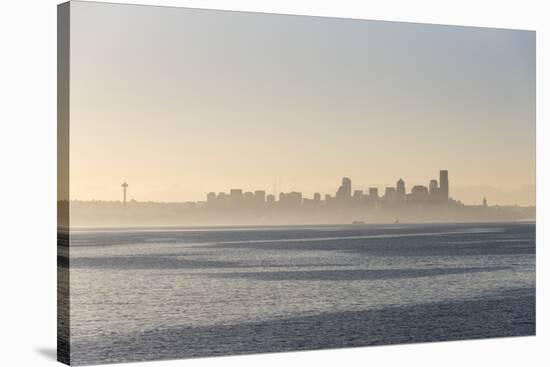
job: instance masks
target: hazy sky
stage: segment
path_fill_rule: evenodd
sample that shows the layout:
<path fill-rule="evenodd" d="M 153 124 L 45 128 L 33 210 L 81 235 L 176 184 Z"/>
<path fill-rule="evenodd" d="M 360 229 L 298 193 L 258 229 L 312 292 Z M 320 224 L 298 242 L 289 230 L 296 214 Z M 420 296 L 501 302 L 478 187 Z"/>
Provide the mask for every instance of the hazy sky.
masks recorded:
<path fill-rule="evenodd" d="M 342 176 L 352 177 L 354 189 L 395 183 L 402 176 L 408 187 L 437 178 L 439 169 L 448 169 L 452 196 L 454 187 L 464 190 L 499 190 L 502 203 L 534 203 L 533 189 L 525 196 L 525 185 L 535 184 L 535 32 L 356 20 L 78 2 L 71 3 L 71 195 L 72 199 L 121 199 L 121 182 L 129 182 L 129 197 L 139 200 L 174 201 L 203 200 L 208 191 L 228 191 L 233 188 L 273 190 L 276 180 L 280 191 L 301 190 L 307 197 L 315 191 L 335 193 Z"/>

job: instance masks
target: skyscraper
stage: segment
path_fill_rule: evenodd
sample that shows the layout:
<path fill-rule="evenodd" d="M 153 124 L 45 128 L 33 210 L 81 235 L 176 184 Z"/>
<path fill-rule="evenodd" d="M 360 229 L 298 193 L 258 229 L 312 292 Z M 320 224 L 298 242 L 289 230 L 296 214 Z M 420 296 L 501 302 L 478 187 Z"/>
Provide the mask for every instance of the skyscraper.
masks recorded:
<path fill-rule="evenodd" d="M 351 196 L 351 191 L 352 193 L 351 186 L 351 179 L 347 177 L 344 177 L 342 180 L 342 184 L 344 195 L 348 197 Z"/>
<path fill-rule="evenodd" d="M 440 170 L 439 183 L 439 189 L 442 201 L 446 202 L 449 198 L 449 190 L 448 171 L 446 170 Z"/>
<path fill-rule="evenodd" d="M 347 177 L 342 178 L 342 183 L 337 192 L 336 197 L 339 198 L 346 198 L 346 199 L 351 197 L 352 190 L 351 189 L 351 179 Z"/>
<path fill-rule="evenodd" d="M 396 185 L 396 190 L 399 195 L 405 195 L 405 184 L 404 180 L 400 178 L 397 182 Z"/>
<path fill-rule="evenodd" d="M 435 203 L 443 201 L 443 199 L 441 191 L 438 185 L 438 183 L 436 179 L 432 179 L 429 183 L 429 193 L 430 201 Z"/>
<path fill-rule="evenodd" d="M 431 179 L 429 185 L 429 191 L 430 195 L 436 195 L 438 190 L 438 184 L 437 180 L 433 179 Z"/>
<path fill-rule="evenodd" d="M 399 203 L 403 203 L 405 201 L 406 197 L 406 193 L 405 184 L 404 180 L 400 178 L 397 182 L 396 185 L 396 199 Z"/>
<path fill-rule="evenodd" d="M 429 194 L 428 187 L 420 185 L 416 185 L 412 187 L 411 192 L 408 196 L 408 202 L 413 203 L 424 203 L 428 202 L 429 198 Z"/>

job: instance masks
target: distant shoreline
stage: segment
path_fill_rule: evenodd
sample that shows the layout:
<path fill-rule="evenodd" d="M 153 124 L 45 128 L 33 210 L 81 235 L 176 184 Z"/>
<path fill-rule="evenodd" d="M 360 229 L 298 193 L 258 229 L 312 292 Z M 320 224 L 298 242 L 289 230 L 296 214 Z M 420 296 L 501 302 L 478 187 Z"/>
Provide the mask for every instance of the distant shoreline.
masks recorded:
<path fill-rule="evenodd" d="M 308 227 L 337 227 L 348 226 L 351 228 L 358 228 L 368 226 L 383 226 L 394 227 L 405 226 L 438 225 L 471 224 L 475 225 L 482 224 L 496 224 L 500 223 L 507 224 L 513 223 L 524 224 L 536 224 L 536 219 L 523 219 L 519 220 L 469 221 L 452 221 L 430 222 L 426 221 L 410 222 L 390 223 L 376 222 L 360 224 L 344 223 L 333 223 L 329 224 L 321 223 L 283 224 L 264 225 L 260 224 L 242 225 L 237 224 L 219 225 L 145 225 L 107 226 L 78 226 L 70 227 L 69 231 L 81 232 L 90 231 L 107 231 L 111 230 L 116 231 L 132 230 L 149 231 L 160 231 L 164 230 L 173 231 L 181 230 L 185 231 L 192 230 L 209 230 L 213 229 L 220 230 L 261 230 L 266 228 L 273 229 L 281 228 L 281 230 L 285 229 L 294 228 L 298 229 Z M 58 227 L 58 231 L 66 231 L 67 227 Z"/>

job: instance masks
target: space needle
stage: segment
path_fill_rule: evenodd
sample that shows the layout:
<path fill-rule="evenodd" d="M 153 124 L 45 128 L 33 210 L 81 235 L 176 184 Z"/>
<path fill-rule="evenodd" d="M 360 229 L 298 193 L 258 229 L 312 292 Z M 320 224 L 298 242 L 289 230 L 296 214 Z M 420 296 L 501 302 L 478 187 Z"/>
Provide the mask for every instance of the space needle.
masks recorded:
<path fill-rule="evenodd" d="M 127 187 L 129 186 L 125 181 L 121 186 L 123 190 L 123 204 L 126 205 L 126 204 L 127 198 L 126 200 L 127 194 Z"/>

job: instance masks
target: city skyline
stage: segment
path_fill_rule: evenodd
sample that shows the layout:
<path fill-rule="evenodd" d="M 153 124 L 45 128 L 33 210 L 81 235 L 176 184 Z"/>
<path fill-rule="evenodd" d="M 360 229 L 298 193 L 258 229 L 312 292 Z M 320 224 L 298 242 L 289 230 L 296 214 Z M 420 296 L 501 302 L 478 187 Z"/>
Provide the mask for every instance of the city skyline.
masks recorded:
<path fill-rule="evenodd" d="M 80 2 L 71 16 L 74 21 L 72 33 L 70 164 L 71 196 L 75 199 L 120 200 L 120 183 L 125 180 L 132 186 L 130 196 L 136 200 L 173 202 L 203 199 L 205 188 L 218 192 L 231 187 L 272 189 L 275 181 L 283 191 L 300 191 L 307 195 L 333 190 L 335 177 L 351 177 L 365 189 L 374 184 L 394 184 L 396 171 L 412 184 L 424 184 L 433 167 L 446 167 L 453 172 L 453 191 L 467 202 L 480 201 L 484 190 L 475 187 L 490 185 L 502 204 L 534 205 L 535 163 L 535 33 L 526 31 L 324 18 L 235 13 L 233 18 L 220 11 L 131 7 Z"/>
<path fill-rule="evenodd" d="M 419 185 L 414 185 L 408 194 L 406 188 L 405 182 L 401 177 L 394 186 L 386 186 L 381 193 L 378 187 L 370 187 L 367 191 L 353 188 L 352 181 L 350 177 L 343 177 L 340 185 L 334 195 L 327 193 L 315 192 L 312 198 L 306 198 L 301 191 L 282 192 L 269 194 L 264 190 L 246 191 L 240 189 L 230 189 L 229 193 L 225 192 L 209 192 L 206 196 L 206 204 L 212 207 L 229 205 L 258 207 L 266 204 L 293 205 L 303 205 L 319 203 L 350 205 L 358 205 L 363 204 L 373 206 L 381 204 L 389 206 L 398 206 L 408 204 L 431 204 L 446 205 L 451 203 L 460 205 L 460 201 L 449 198 L 449 179 L 447 170 L 439 170 L 439 182 L 436 178 L 430 180 L 429 186 Z M 485 197 L 482 202 L 487 206 Z M 124 187 L 124 199 L 126 194 Z"/>
<path fill-rule="evenodd" d="M 429 179 L 427 184 L 408 184 L 401 176 L 392 187 L 392 185 L 369 185 L 366 189 L 362 189 L 365 185 L 354 186 L 350 177 L 343 177 L 341 184 L 332 195 L 328 192 L 316 191 L 308 195 L 299 190 L 292 190 L 288 191 L 280 190 L 275 186 L 270 190 L 259 188 L 250 189 L 236 188 L 231 188 L 226 191 L 208 191 L 201 200 L 185 200 L 181 202 L 194 203 L 205 203 L 209 204 L 231 200 L 251 201 L 265 203 L 281 202 L 292 197 L 300 199 L 300 203 L 337 201 L 341 199 L 353 201 L 363 201 L 371 203 L 423 203 L 439 204 L 451 201 L 455 203 L 468 205 L 477 204 L 487 205 L 487 194 L 481 197 L 473 203 L 465 202 L 458 196 L 452 197 L 448 170 L 440 170 L 438 178 Z M 122 203 L 129 201 L 136 202 L 134 198 L 127 199 L 128 182 L 124 181 L 121 186 L 122 190 Z M 494 205 L 508 205 L 497 202 L 490 203 Z M 239 199 L 235 199 L 238 195 Z"/>
<path fill-rule="evenodd" d="M 498 205 L 509 205 L 532 206 L 536 205 L 536 184 L 527 184 L 507 190 L 502 190 L 492 185 L 480 184 L 468 186 L 453 185 L 454 196 L 466 204 L 479 204 L 484 197 L 490 197 L 492 202 Z M 139 188 L 135 191 L 130 189 L 128 196 L 128 201 L 132 200 L 156 202 L 194 202 L 205 201 L 204 197 L 208 191 L 203 191 L 197 195 L 187 196 L 180 193 L 184 191 L 183 185 L 176 183 L 168 185 L 171 198 L 167 200 L 163 195 L 156 196 L 154 191 L 150 191 L 133 182 L 132 189 Z M 246 184 L 223 187 L 216 185 L 220 188 L 214 192 L 219 192 L 230 189 L 232 187 L 238 187 L 244 191 L 251 191 L 262 190 L 272 194 L 277 192 L 286 191 L 290 192 L 295 191 L 303 192 L 304 196 L 312 196 L 317 192 L 331 192 L 335 186 L 334 179 L 329 184 L 325 183 L 322 189 L 301 190 L 299 183 L 287 187 L 282 180 L 275 180 L 268 186 Z M 72 196 L 71 200 L 89 201 L 94 200 L 114 201 L 121 200 L 120 180 L 112 180 L 112 186 L 105 197 L 80 197 Z M 354 186 L 366 192 L 371 186 L 382 190 L 393 183 L 364 183 L 354 179 Z M 406 181 L 405 186 L 408 191 L 419 184 L 429 187 L 429 183 L 418 180 L 412 182 Z"/>
<path fill-rule="evenodd" d="M 535 184 L 526 184 L 519 187 L 508 190 L 501 190 L 494 186 L 480 184 L 468 186 L 453 185 L 453 197 L 455 197 L 463 203 L 469 205 L 481 204 L 484 197 L 490 198 L 492 203 L 496 205 L 508 205 L 531 206 L 536 205 L 536 188 Z M 185 196 L 176 192 L 182 188 L 182 185 L 175 183 L 170 185 L 171 199 L 166 200 L 161 194 L 157 199 L 148 194 L 142 195 L 148 191 L 140 187 L 137 196 L 133 190 L 129 190 L 128 197 L 128 201 L 132 200 L 144 202 L 196 202 L 205 201 L 204 197 L 209 192 L 203 190 L 201 194 L 193 196 Z M 305 197 L 312 196 L 317 192 L 323 193 L 330 192 L 335 187 L 334 180 L 323 189 L 306 191 L 299 188 L 299 184 L 293 185 L 287 189 L 280 181 L 274 180 L 272 184 L 265 187 L 258 185 L 254 185 L 246 184 L 238 187 L 244 191 L 252 191 L 262 190 L 272 194 L 283 191 L 291 192 L 296 191 L 302 192 Z M 101 197 L 80 197 L 72 196 L 70 200 L 89 201 L 121 201 L 120 181 L 113 180 L 113 187 L 109 189 L 108 195 Z M 361 183 L 357 184 L 355 179 L 353 184 L 359 189 L 367 192 L 369 188 L 375 187 L 381 190 L 393 184 L 390 183 L 371 183 L 373 184 Z M 418 185 L 423 185 L 429 187 L 429 183 L 427 184 L 419 180 L 409 183 L 408 180 L 405 184 L 406 189 L 409 190 Z M 216 193 L 228 190 L 235 185 L 215 190 Z M 132 189 L 141 185 L 134 183 Z"/>
<path fill-rule="evenodd" d="M 299 191 L 270 191 L 260 188 L 245 190 L 235 187 L 216 192 L 208 191 L 202 199 L 197 201 L 171 202 L 138 201 L 133 199 L 127 200 L 128 191 L 133 186 L 125 181 L 120 186 L 122 199 L 114 201 L 71 201 L 71 221 L 81 227 L 100 226 L 181 225 L 186 226 L 269 225 L 334 224 L 349 224 L 417 222 L 512 221 L 535 219 L 535 206 L 502 205 L 483 196 L 474 205 L 462 202 L 461 198 L 451 195 L 453 188 L 449 170 L 439 170 L 438 174 L 426 179 L 424 185 L 412 185 L 409 190 L 404 179 L 400 178 L 392 185 L 377 187 L 371 186 L 365 190 L 356 188 L 351 177 L 342 177 L 339 186 L 329 192 L 314 192 L 311 196 Z"/>

